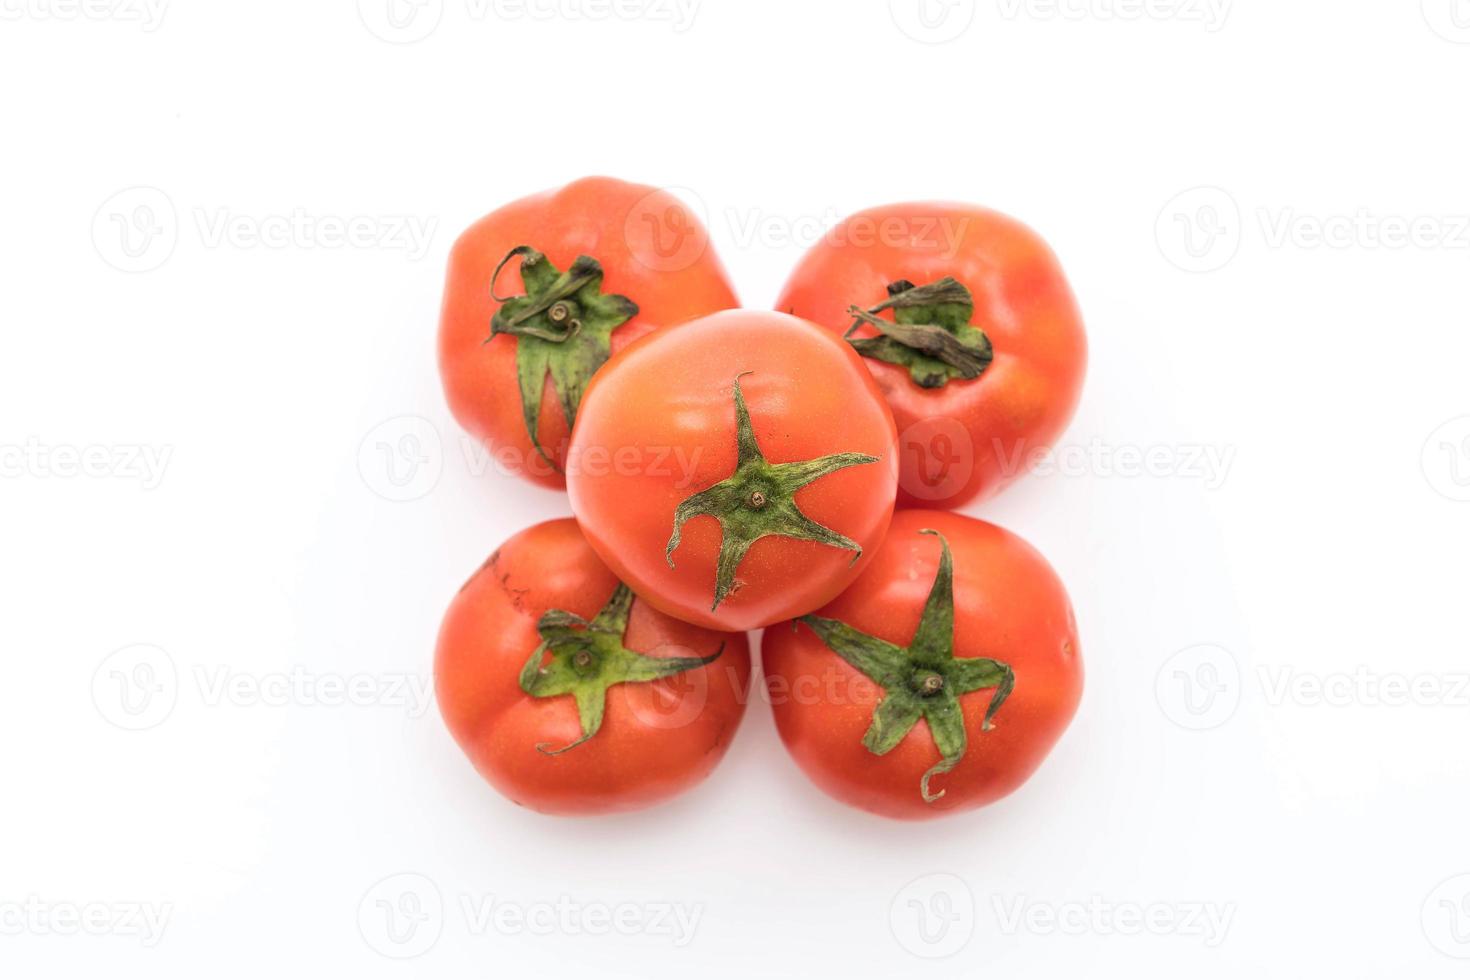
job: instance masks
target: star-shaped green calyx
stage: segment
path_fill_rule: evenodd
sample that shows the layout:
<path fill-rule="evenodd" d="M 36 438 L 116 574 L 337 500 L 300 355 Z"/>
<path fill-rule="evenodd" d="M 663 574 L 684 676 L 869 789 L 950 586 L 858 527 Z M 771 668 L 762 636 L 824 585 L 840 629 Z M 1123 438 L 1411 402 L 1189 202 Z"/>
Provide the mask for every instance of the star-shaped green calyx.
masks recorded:
<path fill-rule="evenodd" d="M 955 658 L 954 653 L 953 561 L 947 542 L 938 531 L 921 531 L 939 537 L 942 550 L 940 565 L 913 639 L 905 649 L 863 633 L 840 621 L 809 615 L 800 618 L 836 654 L 885 690 L 885 696 L 876 708 L 862 744 L 874 754 L 884 755 L 900 743 L 921 717 L 925 720 L 942 759 L 923 774 L 919 785 L 922 798 L 930 804 L 944 795 L 944 790 L 931 794 L 928 787 L 932 777 L 952 770 L 961 760 L 968 744 L 960 696 L 979 690 L 994 689 L 982 723 L 982 731 L 994 727 L 991 720 L 1014 688 L 1014 673 L 1010 665 L 988 658 Z"/>
<path fill-rule="evenodd" d="M 993 346 L 984 331 L 969 324 L 974 310 L 971 292 L 953 277 L 946 277 L 922 287 L 902 279 L 887 286 L 888 299 L 866 310 L 854 305 L 848 310 L 855 320 L 845 336 L 861 355 L 907 368 L 914 383 L 925 388 L 938 388 L 953 380 L 972 380 L 979 377 L 993 361 Z M 865 324 L 879 331 L 879 337 L 852 338 L 853 331 Z M 892 308 L 894 320 L 882 319 L 878 314 Z"/>
<path fill-rule="evenodd" d="M 611 333 L 638 313 L 638 305 L 626 297 L 602 293 L 603 270 L 595 258 L 580 255 L 565 273 L 557 269 L 542 253 L 525 244 L 511 250 L 496 267 L 490 286 L 492 299 L 501 304 L 492 318 L 490 339 L 503 333 L 517 337 L 517 371 L 524 421 L 532 446 L 549 462 L 556 465 L 539 442 L 537 430 L 544 386 L 549 375 L 568 425 L 572 426 L 583 394 L 592 375 L 609 358 Z M 495 283 L 507 262 L 520 257 L 520 273 L 527 294 L 511 297 L 495 295 Z"/>
<path fill-rule="evenodd" d="M 751 420 L 740 386 L 739 375 L 734 382 L 737 452 L 736 470 L 730 477 L 682 501 L 676 509 L 672 534 L 666 546 L 666 561 L 671 568 L 685 522 L 697 516 L 712 516 L 720 523 L 722 536 L 717 563 L 712 612 L 735 587 L 735 573 L 755 541 L 771 535 L 811 541 L 854 552 L 853 563 L 861 556 L 860 544 L 808 518 L 797 506 L 793 497 L 799 489 L 839 469 L 878 461 L 878 457 L 854 452 L 840 453 L 805 461 L 772 464 L 766 461 L 754 434 Z"/>
<path fill-rule="evenodd" d="M 724 643 L 709 657 L 651 657 L 628 650 L 623 643 L 633 596 L 627 586 L 620 583 L 603 609 L 589 622 L 570 612 L 553 609 L 543 614 L 536 625 L 542 640 L 521 670 L 518 681 L 523 692 L 538 698 L 572 695 L 578 711 L 582 735 L 560 749 L 548 749 L 548 743 L 539 743 L 536 749 L 553 756 L 581 744 L 595 735 L 602 725 L 607 689 L 616 684 L 652 681 L 708 665 L 722 654 Z"/>

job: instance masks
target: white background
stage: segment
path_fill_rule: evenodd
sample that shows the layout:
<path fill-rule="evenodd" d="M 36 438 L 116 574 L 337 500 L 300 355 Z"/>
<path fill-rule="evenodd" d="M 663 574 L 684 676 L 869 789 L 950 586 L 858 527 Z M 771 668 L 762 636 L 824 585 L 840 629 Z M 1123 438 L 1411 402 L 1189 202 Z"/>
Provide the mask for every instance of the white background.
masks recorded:
<path fill-rule="evenodd" d="M 376 976 L 947 976 L 1462 976 L 1470 950 L 1470 698 L 1466 632 L 1470 495 L 1469 193 L 1470 3 L 1161 0 L 942 0 L 637 2 L 607 9 L 427 0 L 390 23 L 383 2 L 289 3 L 0 0 L 0 125 L 5 141 L 0 207 L 0 589 L 5 666 L 0 701 L 0 972 L 13 976 L 187 977 L 325 973 Z M 1027 787 L 987 810 L 925 825 L 887 823 L 829 802 L 788 762 L 759 699 L 714 778 L 670 806 L 615 819 L 566 822 L 516 809 L 477 779 L 422 696 L 439 618 L 454 590 L 498 542 L 532 522 L 566 513 L 566 498 L 489 470 L 449 420 L 435 376 L 434 338 L 445 255 L 461 228 L 501 203 L 596 172 L 672 187 L 703 212 L 745 304 L 767 306 L 800 253 L 841 215 L 879 202 L 931 198 L 979 201 L 1024 218 L 1059 250 L 1087 317 L 1093 358 L 1083 405 L 1052 468 L 973 511 L 1036 543 L 1071 585 L 1089 683 L 1076 723 Z M 557 906 L 638 918 L 634 935 L 595 935 Z M 333 243 L 331 224 L 361 218 L 355 243 Z M 699 916 L 691 936 L 661 918 L 667 909 Z M 362 685 L 345 705 L 331 683 Z"/>

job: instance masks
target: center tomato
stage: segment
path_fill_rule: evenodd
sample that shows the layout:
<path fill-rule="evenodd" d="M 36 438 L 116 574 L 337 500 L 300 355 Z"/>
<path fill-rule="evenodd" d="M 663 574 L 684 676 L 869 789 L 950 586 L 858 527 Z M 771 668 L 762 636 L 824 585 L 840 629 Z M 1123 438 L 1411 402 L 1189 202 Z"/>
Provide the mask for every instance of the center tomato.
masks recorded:
<path fill-rule="evenodd" d="M 898 462 L 894 421 L 870 373 L 849 345 L 828 331 L 788 315 L 749 310 L 718 313 L 637 341 L 598 372 L 584 396 L 568 455 L 568 487 L 572 508 L 595 551 L 639 596 L 672 616 L 719 630 L 748 630 L 808 612 L 837 596 L 855 577 L 888 528 L 896 493 Z"/>

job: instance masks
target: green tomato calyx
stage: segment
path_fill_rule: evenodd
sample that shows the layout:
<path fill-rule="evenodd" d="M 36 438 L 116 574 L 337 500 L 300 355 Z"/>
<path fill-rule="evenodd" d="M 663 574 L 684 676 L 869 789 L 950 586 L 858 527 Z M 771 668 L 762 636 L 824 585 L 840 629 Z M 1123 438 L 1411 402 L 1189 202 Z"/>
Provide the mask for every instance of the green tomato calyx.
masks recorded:
<path fill-rule="evenodd" d="M 517 372 L 524 423 L 532 446 L 549 464 L 557 465 L 538 440 L 538 426 L 544 387 L 549 378 L 570 429 L 590 378 L 611 355 L 611 333 L 638 313 L 638 305 L 626 297 L 602 293 L 603 269 L 596 259 L 582 254 L 562 273 L 540 252 L 526 244 L 512 249 L 497 265 L 490 284 L 491 298 L 501 304 L 492 317 L 490 339 L 503 333 L 517 338 Z M 526 295 L 502 297 L 495 293 L 496 283 L 505 265 L 518 256 Z"/>
<path fill-rule="evenodd" d="M 993 346 L 984 331 L 969 324 L 975 308 L 970 291 L 953 277 L 946 277 L 922 287 L 903 279 L 887 285 L 888 299 L 866 310 L 853 304 L 848 310 L 855 320 L 844 336 L 860 355 L 907 368 L 914 383 L 925 388 L 939 388 L 953 380 L 976 380 L 993 361 Z M 880 332 L 877 337 L 853 338 L 852 334 L 864 324 Z M 878 314 L 893 309 L 894 320 L 883 319 Z"/>
<path fill-rule="evenodd" d="M 953 563 L 948 543 L 938 531 L 924 530 L 940 539 L 942 552 L 939 569 L 927 599 L 920 622 L 908 647 L 900 647 L 859 631 L 840 621 L 809 615 L 799 618 L 837 655 L 884 689 L 885 695 L 876 708 L 862 744 L 876 755 L 884 755 L 898 745 L 923 717 L 942 759 L 923 774 L 919 786 L 925 803 L 934 803 L 946 792 L 930 793 L 930 779 L 958 766 L 968 747 L 960 696 L 984 689 L 994 689 L 982 723 L 982 731 L 993 728 L 993 717 L 1011 693 L 1016 679 L 1010 665 L 988 658 L 955 658 L 954 653 Z"/>
<path fill-rule="evenodd" d="M 879 457 L 858 453 L 838 453 L 811 460 L 773 464 L 767 462 L 756 439 L 739 380 L 744 374 L 737 376 L 733 386 L 735 404 L 737 459 L 733 475 L 685 499 L 676 507 L 672 533 L 666 547 L 666 562 L 675 568 L 674 553 L 680 544 L 683 525 L 696 516 L 711 516 L 719 522 L 722 533 L 711 612 L 715 610 L 736 587 L 736 571 L 754 542 L 771 535 L 815 542 L 854 552 L 852 563 L 862 555 L 859 543 L 810 519 L 795 505 L 795 491 L 839 469 L 878 461 Z"/>
<path fill-rule="evenodd" d="M 592 738 L 602 726 L 607 689 L 619 683 L 649 682 L 708 665 L 723 653 L 724 643 L 709 657 L 652 657 L 629 650 L 622 644 L 634 594 L 620 582 L 606 605 L 590 622 L 568 611 L 553 609 L 540 616 L 537 627 L 541 640 L 519 673 L 519 685 L 526 694 L 539 698 L 572 695 L 577 707 L 582 734 L 573 742 L 556 750 L 548 748 L 549 743 L 539 743 L 535 748 L 549 755 L 558 755 Z"/>

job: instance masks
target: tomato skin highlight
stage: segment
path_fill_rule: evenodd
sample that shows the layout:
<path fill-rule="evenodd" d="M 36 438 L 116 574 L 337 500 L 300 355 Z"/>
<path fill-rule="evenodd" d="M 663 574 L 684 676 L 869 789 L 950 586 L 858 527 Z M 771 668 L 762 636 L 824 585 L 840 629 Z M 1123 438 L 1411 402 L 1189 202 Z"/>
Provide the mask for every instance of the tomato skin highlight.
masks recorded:
<path fill-rule="evenodd" d="M 1029 469 L 1032 461 L 1062 435 L 1078 404 L 1086 368 L 1087 345 L 1080 311 L 1055 254 L 1040 236 L 1016 220 L 982 207 L 949 203 L 907 203 L 869 209 L 848 217 L 803 257 L 782 290 L 775 307 L 845 334 L 853 322 L 850 306 L 871 307 L 884 299 L 887 285 L 903 280 L 926 285 L 950 275 L 967 286 L 975 302 L 972 324 L 983 329 L 994 347 L 994 360 L 979 377 L 923 389 L 904 367 L 865 357 L 897 420 L 903 458 L 898 499 L 899 507 L 952 508 L 993 495 Z M 876 331 L 864 325 L 854 337 L 876 336 Z"/>
<path fill-rule="evenodd" d="M 981 731 L 990 691 L 977 691 L 960 698 L 968 746 L 956 768 L 932 779 L 942 796 L 928 804 L 919 793 L 920 779 L 941 757 L 925 723 L 920 720 L 888 754 L 875 755 L 862 744 L 884 690 L 828 648 L 805 623 L 782 623 L 766 629 L 761 640 L 761 659 L 780 737 L 801 769 L 827 794 L 854 807 L 895 819 L 925 819 L 982 806 L 1014 792 L 1036 770 L 1071 721 L 1081 697 L 1083 672 L 1075 620 L 1065 589 L 1045 559 L 1022 539 L 992 524 L 948 512 L 899 510 L 871 566 L 849 589 L 817 613 L 903 647 L 914 635 L 939 562 L 939 544 L 922 530 L 940 531 L 954 553 L 954 656 L 991 657 L 1012 665 L 1016 686 L 994 716 L 992 730 Z"/>
<path fill-rule="evenodd" d="M 717 313 L 633 343 L 597 374 L 587 392 L 572 439 L 568 486 L 572 508 L 595 551 L 635 592 L 668 614 L 715 630 L 747 630 L 805 613 L 830 600 L 855 578 L 881 540 L 891 518 L 898 473 L 895 425 L 876 385 L 851 348 L 830 333 L 793 317 L 764 311 L 742 310 Z M 738 566 L 735 589 L 712 608 L 723 526 L 712 516 L 696 516 L 682 526 L 677 548 L 665 556 L 680 503 L 732 476 L 739 456 L 734 391 L 737 377 L 760 450 L 771 464 L 815 460 L 835 454 L 864 454 L 876 460 L 831 472 L 795 490 L 793 500 L 803 515 L 859 544 L 863 555 L 814 541 L 774 535 L 757 539 Z"/>
<path fill-rule="evenodd" d="M 590 255 L 602 265 L 605 292 L 632 298 L 639 312 L 611 333 L 612 354 L 649 332 L 739 304 L 734 291 L 699 219 L 674 197 L 663 190 L 604 177 L 591 177 L 510 203 L 473 223 L 455 242 L 450 255 L 439 328 L 439 365 L 448 405 L 461 426 L 493 452 L 498 463 L 543 486 L 564 488 L 566 477 L 536 451 L 527 432 L 517 380 L 517 337 L 503 334 L 491 338 L 491 319 L 501 304 L 492 298 L 491 281 L 497 265 L 513 248 L 530 244 L 563 271 L 581 255 Z M 537 433 L 541 445 L 563 469 L 570 428 L 549 379 L 542 392 Z M 503 298 L 525 291 L 517 262 L 509 262 L 494 287 Z"/>
<path fill-rule="evenodd" d="M 566 746 L 581 734 L 578 713 L 572 696 L 537 698 L 524 693 L 517 681 L 522 667 L 541 641 L 536 623 L 547 610 L 560 609 L 591 620 L 617 587 L 617 580 L 586 543 L 574 520 L 567 518 L 536 525 L 507 540 L 454 597 L 443 621 L 435 653 L 435 695 L 449 730 L 481 775 L 502 794 L 521 805 L 549 814 L 592 814 L 635 810 L 667 800 L 701 782 L 723 757 L 744 713 L 751 677 L 747 636 L 717 633 L 671 619 L 635 597 L 624 639 L 627 648 L 653 656 L 708 656 L 725 644 L 718 658 L 703 668 L 660 681 L 618 684 L 608 689 L 603 724 L 590 739 L 556 756 L 537 749 L 537 745 Z"/>

